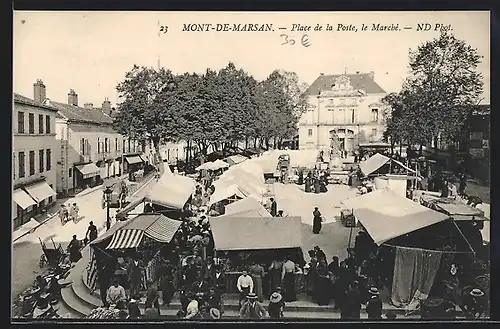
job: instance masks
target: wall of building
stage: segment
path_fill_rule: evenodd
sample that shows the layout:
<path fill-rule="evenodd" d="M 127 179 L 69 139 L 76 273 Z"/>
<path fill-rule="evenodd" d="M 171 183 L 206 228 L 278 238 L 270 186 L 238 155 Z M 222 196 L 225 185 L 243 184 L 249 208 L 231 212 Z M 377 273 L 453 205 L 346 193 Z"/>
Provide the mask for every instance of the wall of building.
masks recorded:
<path fill-rule="evenodd" d="M 13 186 L 28 184 L 39 180 L 45 177 L 46 182 L 55 190 L 56 188 L 56 173 L 57 151 L 58 150 L 55 131 L 55 112 L 32 106 L 26 106 L 15 102 L 13 117 L 13 143 L 12 166 Z M 19 112 L 24 112 L 24 134 L 18 130 L 18 124 Z M 24 152 L 24 177 L 20 177 L 20 171 L 19 152 Z M 30 175 L 30 160 L 29 155 L 30 151 L 34 151 L 35 156 L 34 167 L 34 174 Z M 34 114 L 34 134 L 29 134 L 29 113 Z M 44 115 L 43 133 L 39 133 L 39 115 Z M 12 208 L 12 219 L 17 218 L 17 206 L 13 201 Z M 43 170 L 40 170 L 40 150 L 44 150 Z M 50 133 L 47 133 L 46 126 L 46 116 L 50 117 Z M 47 150 L 50 150 L 50 169 L 47 171 Z M 33 209 L 29 207 L 25 212 L 29 212 Z"/>
<path fill-rule="evenodd" d="M 187 143 L 183 141 L 182 141 L 178 143 L 164 143 L 166 144 L 160 146 L 160 153 L 162 157 L 163 161 L 165 161 L 172 164 L 176 164 L 178 158 L 180 160 L 185 160 L 186 154 L 185 154 Z"/>
<path fill-rule="evenodd" d="M 113 159 L 117 162 L 121 160 L 122 155 L 126 154 L 139 152 L 139 146 L 137 142 L 130 141 L 121 135 L 115 132 L 108 126 L 101 126 L 94 124 L 69 123 L 63 119 L 58 119 L 56 124 L 57 138 L 59 142 L 59 153 L 58 188 L 58 192 L 71 191 L 74 187 L 74 164 L 86 163 L 104 161 Z M 105 178 L 118 171 L 112 168 L 120 165 L 113 163 L 107 163 L 105 162 L 101 164 L 101 178 Z M 108 148 L 104 146 L 107 138 Z M 82 139 L 85 141 L 82 148 Z"/>
<path fill-rule="evenodd" d="M 382 139 L 385 129 L 384 106 L 379 102 L 386 94 L 373 94 L 362 96 L 322 95 L 309 97 L 309 110 L 304 113 L 299 121 L 299 149 L 324 148 L 329 148 L 330 144 L 330 131 L 335 130 L 336 132 L 343 129 L 352 131 L 356 145 L 361 142 L 378 141 Z M 376 117 L 372 112 L 375 108 L 378 114 Z"/>

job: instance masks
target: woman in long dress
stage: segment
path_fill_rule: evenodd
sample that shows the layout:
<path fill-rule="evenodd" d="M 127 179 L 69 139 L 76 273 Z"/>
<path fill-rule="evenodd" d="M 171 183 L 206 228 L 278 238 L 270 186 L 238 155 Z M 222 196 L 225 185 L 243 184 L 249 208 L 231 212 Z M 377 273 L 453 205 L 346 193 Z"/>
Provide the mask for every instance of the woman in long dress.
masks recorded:
<path fill-rule="evenodd" d="M 269 268 L 269 275 L 271 280 L 270 289 L 270 293 L 274 292 L 278 286 L 279 287 L 281 284 L 281 278 L 282 268 L 284 261 L 278 260 L 274 260 Z"/>
<path fill-rule="evenodd" d="M 265 274 L 264 268 L 260 265 L 261 264 L 256 263 L 249 268 L 249 273 L 251 276 L 253 280 L 254 284 L 254 291 L 258 298 L 259 302 L 263 302 L 263 293 L 262 280 Z"/>
<path fill-rule="evenodd" d="M 315 234 L 319 234 L 321 230 L 322 226 L 322 216 L 317 206 L 315 208 L 313 212 L 313 233 Z"/>

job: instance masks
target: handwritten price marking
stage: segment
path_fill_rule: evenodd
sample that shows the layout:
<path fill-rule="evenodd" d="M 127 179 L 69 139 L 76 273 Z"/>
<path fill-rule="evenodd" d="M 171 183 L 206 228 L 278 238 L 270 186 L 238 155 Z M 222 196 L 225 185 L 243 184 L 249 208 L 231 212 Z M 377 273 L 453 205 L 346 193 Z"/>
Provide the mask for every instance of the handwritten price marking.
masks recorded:
<path fill-rule="evenodd" d="M 168 26 L 161 25 L 160 27 L 159 25 L 159 32 L 165 34 L 168 32 Z"/>
<path fill-rule="evenodd" d="M 280 36 L 282 39 L 282 41 L 281 45 L 288 45 L 292 46 L 296 44 L 295 38 L 290 36 L 286 34 L 281 34 Z M 311 46 L 311 44 L 308 38 L 308 36 L 307 34 L 303 34 L 301 38 L 301 45 L 305 47 L 307 47 Z"/>

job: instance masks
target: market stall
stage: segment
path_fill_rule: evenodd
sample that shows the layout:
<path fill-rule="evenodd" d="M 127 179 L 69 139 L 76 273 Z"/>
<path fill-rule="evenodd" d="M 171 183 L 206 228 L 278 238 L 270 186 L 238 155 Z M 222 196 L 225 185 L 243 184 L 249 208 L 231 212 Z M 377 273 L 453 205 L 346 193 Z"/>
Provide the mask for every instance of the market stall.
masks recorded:
<path fill-rule="evenodd" d="M 235 184 L 233 184 L 226 186 L 222 183 L 217 183 L 217 180 L 214 185 L 215 187 L 215 192 L 210 196 L 210 200 L 208 205 L 209 209 L 213 208 L 217 208 L 221 210 L 221 206 L 223 207 L 231 203 L 245 198 L 247 194 Z M 221 213 L 222 211 L 217 211 Z"/>
<path fill-rule="evenodd" d="M 147 202 L 152 203 L 155 208 L 155 211 L 167 214 L 171 217 L 174 216 L 179 219 L 185 207 L 195 190 L 195 181 L 188 177 L 177 175 L 164 175 L 153 187 L 146 196 L 132 199 L 126 207 L 117 212 L 116 217 L 118 220 L 122 220 L 126 218 L 127 214 L 134 210 L 141 204 Z"/>
<path fill-rule="evenodd" d="M 344 205 L 352 210 L 353 214 L 373 241 L 379 247 L 377 253 L 384 254 L 385 266 L 392 267 L 392 277 L 390 281 L 391 300 L 394 305 L 408 309 L 414 309 L 424 300 L 431 296 L 436 279 L 440 272 L 446 271 L 449 267 L 451 259 L 465 268 L 472 266 L 474 254 L 469 242 L 449 215 L 430 209 L 386 189 L 373 192 L 344 201 Z"/>
<path fill-rule="evenodd" d="M 273 260 L 281 260 L 286 256 L 290 257 L 297 264 L 304 266 L 304 261 L 302 251 L 302 223 L 300 217 L 273 218 L 220 216 L 215 218 L 210 218 L 210 224 L 215 246 L 216 254 L 226 266 L 226 286 L 227 292 L 237 292 L 236 281 L 246 266 L 253 263 L 264 263 L 267 269 Z M 296 290 L 300 291 L 302 286 L 303 278 L 302 274 L 296 273 Z"/>
<path fill-rule="evenodd" d="M 416 171 L 410 168 L 399 161 L 388 157 L 379 153 L 377 153 L 372 156 L 366 160 L 359 163 L 359 167 L 363 175 L 367 176 L 379 173 L 388 174 L 394 173 L 394 168 L 399 168 L 404 172 L 400 172 L 401 174 L 416 173 Z"/>
<path fill-rule="evenodd" d="M 87 284 L 94 290 L 97 284 L 99 268 L 106 267 L 115 268 L 111 276 L 118 279 L 127 287 L 126 264 L 133 258 L 139 258 L 144 265 L 143 280 L 143 288 L 145 289 L 152 283 L 157 281 L 162 257 L 162 251 L 165 252 L 165 248 L 169 248 L 169 244 L 179 228 L 182 222 L 168 218 L 160 214 L 146 213 L 137 216 L 126 221 L 118 222 L 100 237 L 90 243 L 92 250 L 92 255 L 89 266 L 90 269 L 96 269 L 93 271 L 89 271 L 87 277 Z M 124 262 L 120 263 L 118 258 L 122 258 Z"/>
<path fill-rule="evenodd" d="M 273 217 L 270 214 L 259 201 L 252 197 L 247 197 L 243 199 L 230 204 L 225 207 L 225 212 L 224 216 L 253 217 L 260 217 L 269 218 Z"/>

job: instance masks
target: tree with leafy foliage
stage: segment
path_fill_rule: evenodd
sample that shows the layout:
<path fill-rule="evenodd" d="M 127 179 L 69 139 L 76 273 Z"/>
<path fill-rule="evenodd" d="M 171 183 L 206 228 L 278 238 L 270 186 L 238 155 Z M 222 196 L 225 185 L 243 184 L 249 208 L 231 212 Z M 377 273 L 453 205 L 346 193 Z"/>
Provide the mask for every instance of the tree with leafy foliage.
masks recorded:
<path fill-rule="evenodd" d="M 293 137 L 296 133 L 298 119 L 308 105 L 303 92 L 307 87 L 300 83 L 296 74 L 291 72 L 275 71 L 264 81 L 259 82 L 242 69 L 237 69 L 233 63 L 229 64 L 218 72 L 208 69 L 203 75 L 186 73 L 181 75 L 174 75 L 168 70 L 134 66 L 132 70 L 125 75 L 124 81 L 119 84 L 117 89 L 123 101 L 119 105 L 119 114 L 115 121 L 115 129 L 122 134 L 139 139 L 152 141 L 156 148 L 163 142 L 185 140 L 188 144 L 188 155 L 195 144 L 202 155 L 206 157 L 209 147 L 219 151 L 224 155 L 230 148 L 236 146 L 238 142 L 244 141 L 247 147 L 251 139 L 258 141 L 253 145 L 269 147 L 271 138 L 275 139 L 275 147 L 282 139 Z"/>
<path fill-rule="evenodd" d="M 384 100 L 392 109 L 391 118 L 388 122 L 386 137 L 390 137 L 399 142 L 405 142 L 409 144 L 428 145 L 431 140 L 437 141 L 438 139 L 447 143 L 456 141 L 460 135 L 468 113 L 478 104 L 483 85 L 481 74 L 476 71 L 482 57 L 478 53 L 478 51 L 463 41 L 456 39 L 451 33 L 442 33 L 439 37 L 421 44 L 416 50 L 410 52 L 410 64 L 411 73 L 407 78 L 400 93 L 387 95 Z"/>

